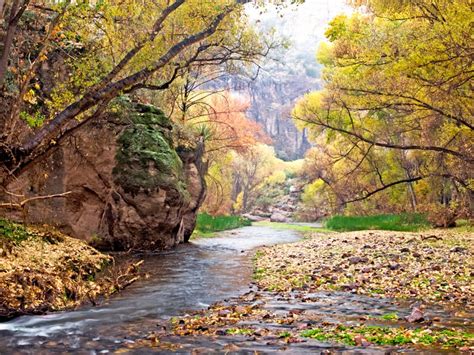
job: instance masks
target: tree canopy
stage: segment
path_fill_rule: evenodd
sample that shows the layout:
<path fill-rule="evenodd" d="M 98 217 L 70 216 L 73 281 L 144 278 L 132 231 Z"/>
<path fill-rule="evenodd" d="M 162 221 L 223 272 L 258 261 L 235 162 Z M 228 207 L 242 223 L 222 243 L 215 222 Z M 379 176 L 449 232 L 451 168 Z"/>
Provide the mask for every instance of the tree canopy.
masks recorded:
<path fill-rule="evenodd" d="M 331 164 L 326 166 L 330 171 L 320 169 L 319 175 L 334 187 L 349 179 L 356 182 L 353 192 L 338 188 L 341 203 L 362 200 L 388 188 L 397 188 L 401 185 L 413 187 L 413 183 L 424 179 L 437 193 L 424 201 L 465 204 L 472 198 L 473 130 L 472 78 L 474 72 L 471 35 L 474 18 L 469 1 L 360 1 L 355 4 L 367 8 L 350 16 L 341 15 L 332 20 L 326 34 L 330 43 L 322 45 L 318 52 L 318 61 L 324 65 L 323 77 L 326 87 L 321 91 L 308 94 L 297 105 L 292 115 L 301 126 L 309 127 L 321 153 L 327 156 Z"/>

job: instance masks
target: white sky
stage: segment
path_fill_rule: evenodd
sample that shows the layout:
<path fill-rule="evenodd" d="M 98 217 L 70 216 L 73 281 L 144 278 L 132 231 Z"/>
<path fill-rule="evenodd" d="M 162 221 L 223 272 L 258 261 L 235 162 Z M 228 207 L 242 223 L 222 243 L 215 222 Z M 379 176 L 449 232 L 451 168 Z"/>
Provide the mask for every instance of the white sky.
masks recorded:
<path fill-rule="evenodd" d="M 346 0 L 306 0 L 305 3 L 297 6 L 291 6 L 279 12 L 273 7 L 268 8 L 260 15 L 261 9 L 250 7 L 248 10 L 249 15 L 252 20 L 259 20 L 263 28 L 274 27 L 278 35 L 289 39 L 294 45 L 294 50 L 315 52 L 319 44 L 324 38 L 324 33 L 330 20 L 340 13 L 351 13 L 351 8 L 346 4 Z"/>

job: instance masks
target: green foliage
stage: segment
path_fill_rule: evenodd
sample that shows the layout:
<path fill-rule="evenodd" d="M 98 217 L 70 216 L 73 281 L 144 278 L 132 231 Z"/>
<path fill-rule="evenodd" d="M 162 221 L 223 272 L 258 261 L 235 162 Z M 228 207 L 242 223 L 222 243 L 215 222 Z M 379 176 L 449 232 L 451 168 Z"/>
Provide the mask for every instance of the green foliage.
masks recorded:
<path fill-rule="evenodd" d="M 388 214 L 384 215 L 362 216 L 334 216 L 328 219 L 325 223 L 326 228 L 333 230 L 340 231 L 373 230 L 382 230 L 405 231 L 417 231 L 421 229 L 429 227 L 429 224 L 423 214 Z"/>
<path fill-rule="evenodd" d="M 328 201 L 325 195 L 329 193 L 337 203 L 337 210 L 329 203 L 331 211 L 340 213 L 343 206 L 362 213 L 393 213 L 411 210 L 431 213 L 437 203 L 454 211 L 450 220 L 469 215 L 470 199 L 473 189 L 469 183 L 473 136 L 472 121 L 471 74 L 474 63 L 462 53 L 469 51 L 468 40 L 474 17 L 471 2 L 466 0 L 453 1 L 355 0 L 351 4 L 368 6 L 368 11 L 357 11 L 350 15 L 340 15 L 332 20 L 326 33 L 329 43 L 322 44 L 316 59 L 324 66 L 322 77 L 325 83 L 323 90 L 305 95 L 294 108 L 293 115 L 299 128 L 306 128 L 318 154 L 311 159 L 312 168 L 309 176 L 322 178 L 327 186 L 319 189 L 312 197 L 308 191 L 306 200 L 320 206 L 318 199 Z M 434 219 L 446 213 L 441 209 Z M 453 199 L 458 207 L 451 209 Z"/>
<path fill-rule="evenodd" d="M 117 164 L 113 171 L 116 182 L 123 187 L 125 191 L 136 193 L 141 190 L 155 190 L 161 187 L 172 188 L 185 197 L 187 193 L 184 181 L 183 170 L 183 164 L 174 148 L 171 136 L 171 123 L 159 109 L 148 105 L 136 105 L 127 111 L 128 115 L 126 119 L 130 121 L 130 126 L 124 130 L 118 140 L 119 148 L 116 155 Z"/>
<path fill-rule="evenodd" d="M 33 235 L 22 225 L 4 219 L 0 219 L 0 237 L 16 244 L 17 244 L 27 239 Z"/>
<path fill-rule="evenodd" d="M 20 118 L 25 121 L 28 125 L 29 127 L 34 128 L 42 126 L 46 118 L 43 114 L 39 112 L 35 112 L 34 114 L 30 114 L 26 112 L 22 111 L 20 114 Z"/>
<path fill-rule="evenodd" d="M 204 213 L 198 215 L 196 228 L 198 232 L 205 232 L 203 233 L 215 232 L 233 229 L 251 225 L 251 221 L 243 217 L 239 216 L 212 216 L 208 214 Z"/>
<path fill-rule="evenodd" d="M 300 334 L 304 337 L 310 338 L 325 342 L 337 342 L 352 346 L 357 345 L 357 338 L 361 337 L 368 342 L 379 345 L 396 345 L 415 344 L 430 345 L 437 344 L 445 347 L 462 346 L 469 343 L 473 339 L 474 334 L 460 331 L 423 329 L 424 328 L 412 329 L 372 326 L 368 325 L 356 326 L 347 326 L 339 325 L 334 328 L 317 328 L 306 330 Z"/>
<path fill-rule="evenodd" d="M 388 313 L 381 316 L 380 318 L 384 320 L 398 320 L 399 318 L 397 313 L 395 312 L 391 312 L 393 313 Z"/>
<path fill-rule="evenodd" d="M 252 335 L 254 332 L 254 330 L 249 328 L 230 328 L 226 330 L 226 333 L 232 335 Z"/>

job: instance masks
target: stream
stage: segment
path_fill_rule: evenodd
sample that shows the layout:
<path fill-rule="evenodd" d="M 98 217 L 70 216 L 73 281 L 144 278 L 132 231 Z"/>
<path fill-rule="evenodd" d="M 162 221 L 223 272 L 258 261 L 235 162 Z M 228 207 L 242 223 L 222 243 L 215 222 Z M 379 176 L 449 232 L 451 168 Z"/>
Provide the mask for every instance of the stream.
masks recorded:
<path fill-rule="evenodd" d="M 0 324 L 0 354 L 36 354 L 54 352 L 75 351 L 87 354 L 104 353 L 116 349 L 155 328 L 157 320 L 169 318 L 190 310 L 202 309 L 217 301 L 248 291 L 252 273 L 252 250 L 260 246 L 297 241 L 300 237 L 299 233 L 289 230 L 277 230 L 266 227 L 251 227 L 223 232 L 216 238 L 194 240 L 190 243 L 181 245 L 172 250 L 144 257 L 144 269 L 150 274 L 149 278 L 135 283 L 116 296 L 95 307 L 84 307 L 74 311 L 60 312 L 37 316 L 23 316 Z"/>
<path fill-rule="evenodd" d="M 104 301 L 100 305 L 83 307 L 77 310 L 32 316 L 23 316 L 0 324 L 0 354 L 46 354 L 57 353 L 98 354 L 119 352 L 155 331 L 159 331 L 159 325 L 172 317 L 205 308 L 214 303 L 241 295 L 255 293 L 256 289 L 252 284 L 252 257 L 257 247 L 298 241 L 302 236 L 295 231 L 274 229 L 266 226 L 253 226 L 220 233 L 216 238 L 193 240 L 172 250 L 139 257 L 145 261 L 142 269 L 151 276 L 133 284 L 119 294 Z M 287 313 L 293 310 L 304 310 L 307 314 L 314 313 L 324 321 L 337 321 L 341 319 L 356 323 L 361 316 L 378 317 L 388 312 L 395 312 L 404 317 L 410 313 L 410 304 L 387 299 L 375 298 L 343 292 L 320 292 L 302 297 L 297 292 L 284 298 L 274 294 L 262 292 L 266 308 L 274 312 Z M 387 354 L 387 348 L 352 348 L 309 340 L 287 348 L 264 339 L 260 341 L 244 336 L 225 336 L 210 338 L 190 336 L 185 339 L 176 336 L 168 339 L 172 344 L 180 344 L 180 353 L 198 353 L 223 352 L 227 346 L 237 347 L 239 353 L 274 352 L 293 354 L 321 353 L 326 350 L 344 354 Z M 447 311 L 437 306 L 426 311 L 429 318 L 437 317 L 445 327 L 462 327 L 472 330 L 471 316 Z M 411 351 L 407 349 L 393 349 L 388 353 L 401 352 L 421 354 L 444 354 L 450 351 Z M 157 349 L 141 347 L 130 351 L 135 354 L 157 353 Z M 286 330 L 285 325 L 276 325 L 282 331 Z"/>

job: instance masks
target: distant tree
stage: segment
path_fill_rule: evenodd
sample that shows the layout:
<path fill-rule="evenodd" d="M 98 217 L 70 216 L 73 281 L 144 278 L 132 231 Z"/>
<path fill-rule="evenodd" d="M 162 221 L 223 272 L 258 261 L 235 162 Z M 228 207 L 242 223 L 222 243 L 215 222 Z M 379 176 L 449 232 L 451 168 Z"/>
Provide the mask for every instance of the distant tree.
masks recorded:
<path fill-rule="evenodd" d="M 226 91 L 222 92 L 194 92 L 186 122 L 188 127 L 198 131 L 205 137 L 206 147 L 206 158 L 209 166 L 209 170 L 206 179 L 209 191 L 203 209 L 212 214 L 230 214 L 235 198 L 232 193 L 235 175 L 233 169 L 234 165 L 242 153 L 246 155 L 248 150 L 253 150 L 257 144 L 271 142 L 260 125 L 246 117 L 246 112 L 248 108 L 248 103 Z"/>
<path fill-rule="evenodd" d="M 250 202 L 256 197 L 255 195 L 257 188 L 264 180 L 264 179 L 272 174 L 276 161 L 275 153 L 272 147 L 261 144 L 252 147 L 241 153 L 236 156 L 233 162 L 234 180 L 235 185 L 234 190 L 240 195 L 240 199 L 237 204 L 237 209 L 241 212 L 247 212 L 250 206 Z"/>

